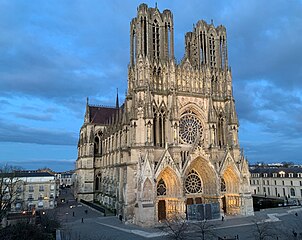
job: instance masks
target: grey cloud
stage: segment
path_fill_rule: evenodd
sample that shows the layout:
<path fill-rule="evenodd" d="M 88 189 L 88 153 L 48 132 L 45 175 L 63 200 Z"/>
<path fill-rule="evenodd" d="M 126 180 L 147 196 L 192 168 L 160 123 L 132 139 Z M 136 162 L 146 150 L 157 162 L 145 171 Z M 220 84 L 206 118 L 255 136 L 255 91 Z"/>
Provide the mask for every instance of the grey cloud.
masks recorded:
<path fill-rule="evenodd" d="M 18 118 L 29 119 L 27 120 L 43 121 L 52 121 L 53 119 L 53 117 L 49 114 L 38 114 L 40 115 L 25 113 L 10 113 L 12 114 Z"/>
<path fill-rule="evenodd" d="M 8 123 L 0 119 L 0 131 L 1 133 L 0 138 L 0 142 L 9 142 L 32 143 L 38 144 L 59 145 L 76 145 L 77 141 L 77 137 L 74 133 L 66 131 L 51 129 L 43 129 L 33 128 L 23 125 L 16 124 L 12 123 Z"/>

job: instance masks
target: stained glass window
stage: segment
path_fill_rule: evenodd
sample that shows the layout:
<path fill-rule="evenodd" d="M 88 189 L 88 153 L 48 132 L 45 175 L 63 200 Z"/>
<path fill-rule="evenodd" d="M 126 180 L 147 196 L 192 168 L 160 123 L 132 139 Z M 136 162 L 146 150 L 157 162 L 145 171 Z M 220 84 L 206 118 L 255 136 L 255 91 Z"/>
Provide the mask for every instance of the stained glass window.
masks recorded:
<path fill-rule="evenodd" d="M 165 183 L 163 179 L 160 179 L 157 185 L 157 195 L 159 196 L 166 195 L 166 187 Z"/>
<path fill-rule="evenodd" d="M 193 170 L 188 174 L 188 175 L 185 182 L 185 187 L 186 193 L 192 194 L 195 193 L 201 193 L 202 191 L 202 185 L 201 180 L 197 172 Z"/>
<path fill-rule="evenodd" d="M 201 137 L 202 135 L 202 129 L 203 131 L 202 125 L 200 121 L 195 115 L 191 113 L 186 113 L 188 114 L 185 114 L 181 117 L 179 127 L 179 134 L 182 141 L 189 144 L 193 144 L 195 141 L 197 136 Z"/>
<path fill-rule="evenodd" d="M 222 177 L 221 179 L 221 192 L 226 192 L 226 184 L 224 179 Z"/>

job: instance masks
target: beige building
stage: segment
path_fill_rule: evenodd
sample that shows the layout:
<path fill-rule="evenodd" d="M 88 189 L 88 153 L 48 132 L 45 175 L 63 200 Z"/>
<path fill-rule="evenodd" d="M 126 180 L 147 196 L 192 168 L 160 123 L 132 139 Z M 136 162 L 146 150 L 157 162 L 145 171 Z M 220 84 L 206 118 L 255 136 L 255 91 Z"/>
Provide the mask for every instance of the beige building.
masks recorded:
<path fill-rule="evenodd" d="M 16 211 L 27 210 L 34 208 L 37 210 L 42 209 L 50 209 L 56 207 L 56 193 L 57 195 L 56 188 L 57 190 L 55 176 L 47 172 L 26 171 L 16 172 L 16 179 L 19 183 L 16 190 L 17 194 L 16 197 L 15 202 L 12 206 L 12 210 Z"/>
<path fill-rule="evenodd" d="M 178 65 L 174 58 L 174 31 L 173 16 L 170 10 L 160 11 L 156 8 L 150 8 L 144 3 L 137 8 L 137 15 L 130 23 L 130 62 L 128 68 L 128 91 L 123 105 L 110 108 L 89 105 L 87 101 L 84 123 L 80 130 L 76 168 L 77 178 L 76 186 L 78 199 L 90 201 L 96 200 L 117 212 L 126 221 L 141 225 L 152 225 L 158 221 L 168 218 L 176 213 L 185 213 L 190 205 L 216 203 L 227 214 L 252 215 L 253 211 L 248 164 L 240 150 L 238 138 L 238 121 L 232 89 L 232 75 L 228 63 L 226 30 L 224 26 L 216 27 L 201 20 L 185 36 L 185 56 Z"/>
<path fill-rule="evenodd" d="M 264 196 L 268 197 L 281 198 L 286 200 L 292 204 L 297 204 L 302 203 L 302 167 L 257 167 L 251 169 L 251 190 L 253 195 L 258 196 Z"/>
<path fill-rule="evenodd" d="M 55 176 L 59 183 L 59 186 L 65 188 L 65 187 L 69 187 L 73 186 L 74 182 L 75 175 L 74 171 L 67 171 L 65 172 L 59 172 L 55 173 Z"/>

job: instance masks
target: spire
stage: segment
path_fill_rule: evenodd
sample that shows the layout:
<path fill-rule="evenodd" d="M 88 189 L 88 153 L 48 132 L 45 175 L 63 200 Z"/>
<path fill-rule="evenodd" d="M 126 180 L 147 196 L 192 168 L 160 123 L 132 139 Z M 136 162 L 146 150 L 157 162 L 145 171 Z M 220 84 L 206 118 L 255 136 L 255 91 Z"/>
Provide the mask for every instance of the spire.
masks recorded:
<path fill-rule="evenodd" d="M 118 87 L 117 89 L 116 102 L 116 107 L 118 110 L 119 106 L 119 102 L 118 91 Z"/>
<path fill-rule="evenodd" d="M 238 125 L 238 118 L 236 113 L 235 104 L 234 105 L 235 100 L 233 99 L 233 95 L 230 100 L 229 111 L 229 118 L 228 120 L 229 124 L 233 124 Z"/>
<path fill-rule="evenodd" d="M 89 103 L 89 99 L 87 96 L 86 101 L 86 108 L 84 120 L 84 123 L 89 123 L 90 121 L 90 114 Z"/>

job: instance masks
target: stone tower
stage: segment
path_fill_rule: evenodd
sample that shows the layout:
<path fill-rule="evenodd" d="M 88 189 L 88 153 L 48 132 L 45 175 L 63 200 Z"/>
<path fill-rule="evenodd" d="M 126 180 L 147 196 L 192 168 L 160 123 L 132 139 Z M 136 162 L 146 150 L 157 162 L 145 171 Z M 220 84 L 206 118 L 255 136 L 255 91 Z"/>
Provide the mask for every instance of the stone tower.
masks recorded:
<path fill-rule="evenodd" d="M 238 137 L 238 129 L 239 125 L 232 90 L 232 80 L 231 71 L 228 65 L 226 28 L 222 26 L 216 27 L 203 21 L 198 21 L 193 30 L 185 35 L 185 55 L 180 64 L 176 63 L 174 56 L 174 34 L 173 15 L 168 9 L 161 12 L 157 8 L 150 8 L 144 3 L 137 8 L 137 15 L 130 23 L 130 63 L 128 69 L 128 89 L 125 101 L 121 107 L 109 108 L 87 105 L 84 124 L 81 129 L 78 148 L 79 152 L 77 163 L 77 190 L 79 199 L 96 200 L 109 208 L 115 209 L 124 221 L 130 221 L 140 225 L 151 225 L 176 213 L 184 214 L 192 206 L 200 204 L 217 204 L 225 214 L 236 214 L 249 215 L 253 214 L 249 180 L 248 163 L 240 151 Z"/>

